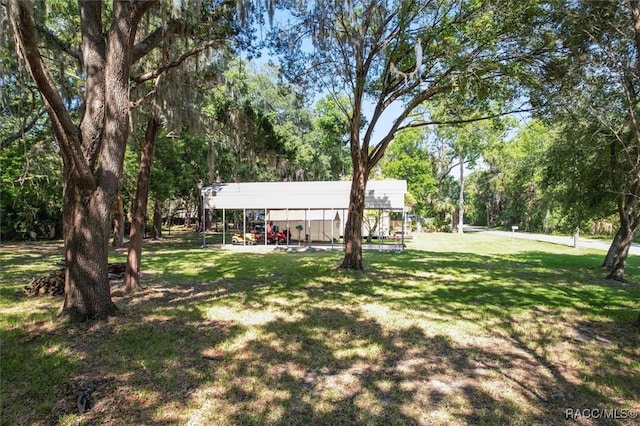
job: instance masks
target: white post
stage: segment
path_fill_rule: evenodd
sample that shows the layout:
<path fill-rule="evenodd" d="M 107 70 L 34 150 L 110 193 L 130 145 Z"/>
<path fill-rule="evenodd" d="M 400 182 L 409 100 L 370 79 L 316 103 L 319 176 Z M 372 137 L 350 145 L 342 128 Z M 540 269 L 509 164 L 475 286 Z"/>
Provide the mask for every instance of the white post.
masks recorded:
<path fill-rule="evenodd" d="M 206 236 L 205 217 L 204 196 L 204 190 L 201 190 L 201 207 L 202 205 L 201 212 L 201 224 L 203 235 L 203 241 L 202 248 L 206 247 Z"/>
<path fill-rule="evenodd" d="M 383 231 L 383 227 L 382 223 L 383 219 L 383 211 L 382 209 L 378 209 L 378 237 L 379 249 L 381 252 L 383 245 L 382 247 L 383 239 L 382 241 L 383 234 L 382 236 Z"/>
<path fill-rule="evenodd" d="M 305 236 L 306 242 L 306 246 L 309 247 L 311 242 L 311 226 L 310 211 L 312 211 L 308 208 L 305 212 L 305 230 L 306 234 Z"/>
<path fill-rule="evenodd" d="M 459 207 L 459 214 L 458 233 L 463 234 L 464 212 L 464 165 L 463 158 L 464 157 L 460 156 L 460 184 Z"/>
<path fill-rule="evenodd" d="M 243 245 L 246 245 L 246 241 L 245 237 L 246 231 L 246 209 L 247 208 L 243 209 L 243 224 L 242 235 Z"/>
<path fill-rule="evenodd" d="M 334 247 L 335 225 L 335 212 L 333 207 L 331 210 L 331 247 L 332 251 Z"/>
<path fill-rule="evenodd" d="M 290 234 L 289 215 L 289 211 L 288 206 L 285 211 L 286 217 L 286 230 L 285 228 L 287 238 L 286 242 L 287 246 L 288 247 L 290 243 Z"/>
<path fill-rule="evenodd" d="M 404 251 L 405 231 L 405 230 L 406 225 L 405 220 L 406 213 L 403 206 L 402 213 L 402 218 L 401 245 L 401 251 Z M 416 237 L 414 234 L 414 238 Z"/>

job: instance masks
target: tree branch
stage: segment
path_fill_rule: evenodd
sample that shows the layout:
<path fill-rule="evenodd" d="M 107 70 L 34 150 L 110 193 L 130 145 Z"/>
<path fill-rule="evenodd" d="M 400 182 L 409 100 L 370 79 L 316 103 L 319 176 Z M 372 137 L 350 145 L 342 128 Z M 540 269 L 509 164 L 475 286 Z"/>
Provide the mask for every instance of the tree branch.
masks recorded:
<path fill-rule="evenodd" d="M 145 101 L 145 100 L 151 96 L 156 94 L 158 85 L 157 81 L 160 76 L 156 79 L 156 83 L 154 84 L 154 88 L 150 90 L 145 94 L 134 101 L 130 101 L 130 109 L 134 109 L 136 108 Z"/>
<path fill-rule="evenodd" d="M 82 55 L 80 51 L 72 48 L 69 44 L 63 41 L 50 29 L 44 26 L 36 25 L 37 31 L 43 36 L 45 40 L 74 58 L 80 63 L 82 63 Z"/>
<path fill-rule="evenodd" d="M 96 188 L 95 179 L 82 153 L 79 131 L 73 122 L 54 84 L 50 74 L 44 65 L 39 51 L 35 29 L 28 3 L 20 0 L 8 0 L 9 19 L 14 31 L 17 49 L 26 62 L 26 66 L 41 94 L 46 109 L 52 121 L 54 132 L 63 152 L 65 160 L 71 163 L 66 165 L 78 174 L 80 184 L 89 188 Z"/>
<path fill-rule="evenodd" d="M 33 128 L 40 118 L 41 118 L 46 114 L 46 110 L 43 109 L 31 119 L 31 121 L 26 122 L 26 117 L 21 128 L 17 131 L 11 134 L 0 142 L 0 151 L 5 149 L 9 147 L 12 143 L 21 138 L 29 131 Z"/>
<path fill-rule="evenodd" d="M 448 120 L 442 120 L 422 121 L 409 123 L 406 125 L 400 127 L 396 130 L 402 130 L 410 128 L 422 127 L 432 125 L 454 125 L 463 124 L 486 120 L 501 117 L 512 114 L 528 112 L 531 112 L 535 110 L 534 108 L 526 108 L 520 109 L 507 111 L 490 115 L 479 117 L 466 119 Z"/>
<path fill-rule="evenodd" d="M 133 49 L 132 64 L 135 63 L 159 45 L 166 36 L 177 33 L 182 26 L 182 23 L 176 20 L 172 20 L 157 28 L 146 37 L 135 45 L 134 45 Z"/>
<path fill-rule="evenodd" d="M 188 51 L 173 61 L 165 64 L 159 67 L 154 71 L 143 74 L 132 79 L 133 83 L 138 84 L 154 79 L 163 73 L 182 64 L 186 59 L 214 46 L 215 45 L 224 41 L 222 38 L 209 41 L 203 45 L 194 48 Z"/>
<path fill-rule="evenodd" d="M 408 117 L 415 108 L 425 101 L 439 94 L 451 90 L 451 85 L 445 84 L 437 88 L 433 86 L 428 90 L 426 90 L 415 97 L 412 100 L 405 108 L 401 114 L 397 117 L 387 135 L 377 144 L 369 155 L 367 168 L 369 172 L 380 160 L 383 156 L 386 148 L 393 138 L 397 131 L 404 127 L 400 127 L 401 123 Z"/>

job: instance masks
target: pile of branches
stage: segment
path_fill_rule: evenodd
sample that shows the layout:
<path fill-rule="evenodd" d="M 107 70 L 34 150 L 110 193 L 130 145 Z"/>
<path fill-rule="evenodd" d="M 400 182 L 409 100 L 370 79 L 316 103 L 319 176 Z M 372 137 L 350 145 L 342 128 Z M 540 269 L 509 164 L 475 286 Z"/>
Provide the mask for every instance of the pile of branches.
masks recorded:
<path fill-rule="evenodd" d="M 65 267 L 54 270 L 45 276 L 33 278 L 31 282 L 24 287 L 24 294 L 27 296 L 32 297 L 44 295 L 55 296 L 64 294 L 65 272 Z M 109 279 L 111 280 L 123 278 L 126 267 L 126 263 L 109 263 Z"/>
<path fill-rule="evenodd" d="M 47 276 L 34 278 L 29 284 L 25 286 L 24 291 L 25 295 L 32 297 L 43 295 L 48 295 L 52 296 L 64 294 L 65 268 L 60 268 L 53 271 Z"/>

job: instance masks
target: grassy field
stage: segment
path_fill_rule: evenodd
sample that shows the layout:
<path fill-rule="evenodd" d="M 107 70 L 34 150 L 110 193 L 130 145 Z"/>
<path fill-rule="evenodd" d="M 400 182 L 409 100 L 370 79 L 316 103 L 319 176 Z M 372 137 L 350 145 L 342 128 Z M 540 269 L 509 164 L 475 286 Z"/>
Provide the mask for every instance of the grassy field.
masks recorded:
<path fill-rule="evenodd" d="M 640 424 L 634 417 L 640 409 L 640 333 L 630 327 L 640 308 L 640 258 L 629 259 L 627 284 L 603 280 L 604 271 L 599 268 L 604 253 L 480 234 L 423 234 L 403 253 L 365 253 L 367 272 L 336 271 L 341 252 L 297 251 L 244 252 L 200 247 L 198 235 L 172 232 L 171 238 L 146 245 L 143 260 L 145 290 L 130 297 L 114 286 L 113 297 L 122 314 L 107 321 L 68 326 L 54 319 L 61 298 L 26 298 L 18 292 L 33 276 L 46 275 L 62 256 L 60 243 L 0 245 L 0 295 L 2 424 L 204 425 L 259 424 L 368 424 L 477 425 Z M 79 415 L 77 397 L 82 388 L 91 390 L 91 409 Z M 124 261 L 125 253 L 113 253 L 113 261 Z"/>

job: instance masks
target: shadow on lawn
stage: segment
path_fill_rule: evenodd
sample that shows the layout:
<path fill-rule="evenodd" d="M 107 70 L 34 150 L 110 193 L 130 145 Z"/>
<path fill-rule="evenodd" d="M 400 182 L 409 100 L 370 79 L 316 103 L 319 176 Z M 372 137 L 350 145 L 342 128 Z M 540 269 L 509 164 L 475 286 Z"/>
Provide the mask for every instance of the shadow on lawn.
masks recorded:
<path fill-rule="evenodd" d="M 269 424 L 270 409 L 274 402 L 284 408 L 274 424 L 436 424 L 439 420 L 431 415 L 440 408 L 444 409 L 441 420 L 447 417 L 469 424 L 503 424 L 522 415 L 519 408 L 510 401 L 499 401 L 482 388 L 481 377 L 475 373 L 477 352 L 458 347 L 448 336 L 438 335 L 428 336 L 419 327 L 410 327 L 387 334 L 378 322 L 341 309 L 311 308 L 298 320 L 291 322 L 276 322 L 265 324 L 264 331 L 268 338 L 252 341 L 246 347 L 247 358 L 235 360 L 227 367 L 236 380 L 221 398 L 220 403 L 235 405 L 230 410 L 231 424 Z M 262 392 L 285 395 L 283 400 L 269 402 Z M 246 409 L 259 400 L 265 409 L 261 412 Z M 250 377 L 261 380 L 263 387 L 257 387 Z M 465 407 L 465 413 L 456 412 L 456 405 Z"/>
<path fill-rule="evenodd" d="M 171 316 L 193 304 L 235 300 L 253 310 L 275 308 L 273 298 L 289 300 L 288 308 L 278 304 L 284 315 L 256 326 L 243 344 L 228 345 L 248 331 L 244 326 L 232 325 L 219 337 L 202 339 L 213 331 L 196 325 L 208 322 L 199 309 L 191 309 L 190 323 L 179 326 L 190 342 L 178 365 L 167 368 L 201 372 L 187 381 L 192 396 L 180 402 L 195 406 L 204 423 L 228 421 L 233 424 L 439 424 L 458 421 L 466 424 L 563 423 L 565 408 L 616 408 L 618 403 L 596 385 L 622 386 L 622 395 L 631 399 L 640 390 L 633 365 L 625 370 L 625 364 L 637 356 L 637 344 L 624 345 L 625 333 L 620 324 L 629 297 L 637 297 L 638 287 L 600 280 L 598 271 L 580 266 L 574 270 L 571 256 L 551 260 L 541 253 L 525 253 L 505 259 L 467 254 L 413 252 L 397 257 L 376 257 L 369 273 L 340 273 L 340 284 L 322 278 L 333 272 L 325 257 L 298 256 L 289 271 L 271 262 L 287 258 L 249 255 L 229 257 L 204 269 L 202 277 L 219 276 L 215 281 L 190 283 L 181 290 L 177 286 L 159 297 L 163 306 L 156 311 Z M 390 332 L 374 319 L 362 315 L 356 305 L 373 301 L 401 311 L 412 310 L 439 314 L 452 320 L 471 320 L 485 325 L 487 335 L 495 337 L 498 345 L 460 344 L 447 335 L 430 333 L 413 325 Z M 587 366 L 588 376 L 577 380 L 571 369 L 551 356 L 546 349 L 565 337 L 579 340 L 568 348 Z M 602 314 L 606 319 L 589 322 L 582 320 L 554 329 L 554 322 L 568 319 L 557 313 L 567 309 L 583 315 Z M 612 350 L 592 351 L 603 338 Z M 206 365 L 196 361 L 200 353 L 212 353 Z M 176 403 L 176 395 L 168 396 L 157 405 Z M 573 330 L 574 336 L 556 336 L 567 328 Z M 523 321 L 532 322 L 528 328 L 518 326 Z M 317 307 L 329 303 L 341 308 Z"/>
<path fill-rule="evenodd" d="M 640 373 L 631 361 L 638 358 L 638 339 L 629 339 L 623 327 L 631 301 L 640 298 L 639 286 L 602 281 L 600 270 L 589 268 L 597 258 L 529 252 L 505 256 L 410 251 L 400 255 L 370 255 L 370 273 L 334 271 L 337 262 L 334 254 L 273 254 L 265 255 L 218 253 L 203 250 L 189 255 L 197 270 L 183 273 L 184 262 L 169 252 L 156 251 L 145 261 L 158 272 L 146 278 L 150 288 L 133 296 L 115 296 L 124 314 L 107 322 L 48 329 L 35 327 L 3 338 L 22 348 L 4 352 L 18 371 L 7 380 L 3 373 L 4 402 L 2 423 L 37 424 L 37 420 L 16 407 L 23 402 L 38 405 L 34 398 L 46 399 L 54 386 L 60 387 L 48 421 L 55 422 L 67 413 L 77 412 L 75 398 L 60 386 L 73 380 L 94 383 L 94 407 L 80 419 L 87 423 L 113 424 L 373 424 L 563 424 L 565 408 L 621 408 L 608 391 L 608 385 L 630 400 L 640 392 Z M 363 311 L 362 305 L 376 303 L 402 317 L 438 316 L 452 323 L 468 320 L 479 327 L 483 335 L 460 342 L 456 336 L 421 324 L 389 325 Z M 35 374 L 47 376 L 48 391 L 33 395 L 28 384 L 19 384 L 30 376 L 29 369 L 39 364 L 64 366 L 57 372 L 34 369 Z M 585 366 L 582 378 L 554 352 L 563 345 Z M 250 324 L 241 321 L 247 312 L 263 313 Z M 4 417 L 16 413 L 21 416 L 16 422 Z"/>

